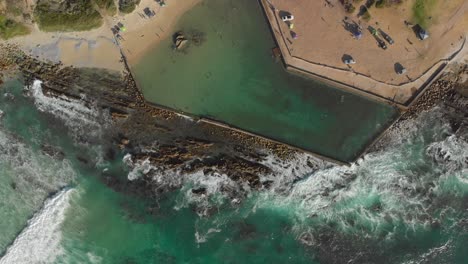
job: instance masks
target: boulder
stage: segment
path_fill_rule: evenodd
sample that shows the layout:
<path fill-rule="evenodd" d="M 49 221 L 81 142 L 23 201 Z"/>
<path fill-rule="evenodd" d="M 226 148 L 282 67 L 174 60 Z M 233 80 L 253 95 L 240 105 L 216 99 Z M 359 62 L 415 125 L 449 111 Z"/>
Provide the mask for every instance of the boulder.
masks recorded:
<path fill-rule="evenodd" d="M 187 39 L 178 39 L 176 42 L 176 49 L 180 50 L 181 49 L 185 46 L 186 46 L 187 42 L 188 42 Z"/>
<path fill-rule="evenodd" d="M 175 49 L 179 50 L 183 48 L 187 45 L 188 41 L 184 34 L 181 32 L 177 32 L 174 36 L 174 41 Z"/>

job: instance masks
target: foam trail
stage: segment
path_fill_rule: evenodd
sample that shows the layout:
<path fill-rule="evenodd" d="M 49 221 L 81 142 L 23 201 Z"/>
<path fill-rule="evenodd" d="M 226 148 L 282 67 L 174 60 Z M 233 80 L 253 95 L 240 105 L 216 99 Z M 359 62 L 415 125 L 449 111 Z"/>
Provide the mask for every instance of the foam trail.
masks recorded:
<path fill-rule="evenodd" d="M 99 122 L 100 115 L 98 110 L 85 106 L 84 101 L 69 98 L 63 95 L 56 97 L 50 97 L 43 94 L 42 87 L 42 81 L 36 79 L 29 88 L 37 109 L 43 112 L 49 113 L 64 121 L 66 126 L 73 132 L 73 135 L 79 135 L 85 132 L 91 137 L 100 137 L 101 124 L 105 124 L 108 122 Z"/>
<path fill-rule="evenodd" d="M 0 259 L 0 264 L 43 263 L 49 263 L 53 262 L 55 258 L 61 254 L 62 250 L 60 244 L 62 236 L 60 228 L 65 218 L 65 213 L 69 205 L 70 199 L 75 190 L 72 189 L 66 189 L 61 191 L 46 201 L 42 210 L 40 211 L 29 220 L 27 226 L 20 234 L 6 252 L 2 259 Z"/>
<path fill-rule="evenodd" d="M 176 113 L 176 115 L 186 120 L 190 121 L 194 121 L 195 120 L 191 117 L 180 113 Z"/>
<path fill-rule="evenodd" d="M 294 181 L 294 177 L 288 176 L 277 178 L 281 184 L 273 183 L 271 189 L 261 194 L 257 206 L 269 208 L 296 208 L 288 212 L 298 220 L 296 228 L 301 229 L 308 228 L 310 218 L 320 218 L 323 223 L 334 222 L 338 224 L 337 228 L 349 231 L 371 234 L 378 234 L 381 227 L 394 220 L 402 221 L 411 230 L 423 228 L 430 222 L 428 217 L 436 200 L 440 199 L 445 201 L 443 207 L 449 209 L 452 204 L 443 199 L 460 191 L 456 188 L 443 189 L 455 176 L 459 182 L 468 182 L 467 174 L 468 144 L 462 137 L 458 137 L 451 132 L 447 122 L 442 116 L 440 109 L 435 109 L 408 123 L 404 126 L 405 136 L 398 133 L 393 136 L 383 151 L 369 153 L 360 162 L 349 167 L 343 166 L 333 166 L 320 168 L 300 177 L 300 181 Z M 368 230 L 361 229 L 348 219 L 357 219 L 368 226 Z M 291 166 L 283 171 L 285 175 L 293 175 L 290 167 L 296 168 L 301 166 Z M 299 176 L 305 170 L 296 170 Z M 381 231 L 391 237 L 391 232 Z M 282 189 L 278 186 L 291 186 Z"/>

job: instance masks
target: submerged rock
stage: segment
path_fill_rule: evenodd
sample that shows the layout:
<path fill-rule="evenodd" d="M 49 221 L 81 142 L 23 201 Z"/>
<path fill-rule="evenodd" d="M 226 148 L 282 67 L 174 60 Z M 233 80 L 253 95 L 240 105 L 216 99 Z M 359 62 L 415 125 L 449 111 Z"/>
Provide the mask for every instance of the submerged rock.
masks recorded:
<path fill-rule="evenodd" d="M 188 41 L 184 34 L 182 32 L 178 32 L 174 34 L 174 42 L 175 48 L 176 50 L 180 50 L 184 48 L 188 43 Z"/>
<path fill-rule="evenodd" d="M 207 191 L 205 187 L 199 187 L 201 188 L 192 189 L 192 193 L 195 194 L 199 195 L 206 194 L 206 190 Z"/>
<path fill-rule="evenodd" d="M 56 147 L 48 144 L 42 144 L 41 147 L 41 151 L 45 154 L 51 157 L 53 157 L 59 160 L 63 160 L 65 158 L 65 154 L 63 151 Z"/>

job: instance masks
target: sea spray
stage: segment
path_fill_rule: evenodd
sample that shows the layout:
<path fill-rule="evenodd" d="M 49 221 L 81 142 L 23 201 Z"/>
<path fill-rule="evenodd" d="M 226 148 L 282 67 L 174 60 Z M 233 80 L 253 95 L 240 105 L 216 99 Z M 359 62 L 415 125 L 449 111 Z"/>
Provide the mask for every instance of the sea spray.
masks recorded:
<path fill-rule="evenodd" d="M 63 95 L 56 97 L 43 95 L 42 86 L 42 81 L 36 79 L 29 88 L 31 95 L 34 99 L 35 105 L 39 111 L 51 114 L 65 123 L 65 124 L 71 131 L 71 135 L 78 139 L 85 136 L 88 139 L 98 139 L 102 137 L 103 128 L 109 125 L 109 117 L 108 113 L 103 113 L 95 106 L 88 106 L 84 100 L 80 100 L 69 98 Z"/>
<path fill-rule="evenodd" d="M 204 208 L 214 203 L 222 203 L 226 198 L 236 199 L 236 195 L 251 189 L 232 180 L 226 175 L 213 172 L 205 173 L 202 171 L 191 173 L 184 173 L 179 170 L 162 170 L 156 166 L 151 165 L 148 159 L 133 161 L 131 153 L 124 156 L 123 161 L 130 169 L 126 179 L 133 181 L 145 177 L 150 179 L 159 190 L 168 190 L 180 189 L 180 193 L 174 208 L 179 209 L 193 204 L 198 206 L 201 210 L 199 213 L 203 215 Z M 196 190 L 201 190 L 198 194 Z"/>
<path fill-rule="evenodd" d="M 0 189 L 0 216 L 3 219 L 0 224 L 0 229 L 4 230 L 0 239 L 0 251 L 3 251 L 5 246 L 13 239 L 15 234 L 22 227 L 21 222 L 27 220 L 33 212 L 41 206 L 43 201 L 50 193 L 55 192 L 74 181 L 76 175 L 69 161 L 65 159 L 61 160 L 37 152 L 13 136 L 5 132 L 0 129 L 0 182 L 2 183 Z"/>
<path fill-rule="evenodd" d="M 92 100 L 89 102 L 85 100 L 86 96 L 83 94 L 81 100 L 70 98 L 64 95 L 54 96 L 47 96 L 42 92 L 42 80 L 34 80 L 31 86 L 25 88 L 34 100 L 34 104 L 39 111 L 46 113 L 63 122 L 68 130 L 68 135 L 73 138 L 75 144 L 85 147 L 93 159 L 95 165 L 99 167 L 105 167 L 107 163 L 104 158 L 104 147 L 103 142 L 105 139 L 107 129 L 111 127 L 111 118 L 109 112 L 98 108 Z"/>
<path fill-rule="evenodd" d="M 65 213 L 68 207 L 71 197 L 73 193 L 73 189 L 64 189 L 46 201 L 42 209 L 29 220 L 27 226 L 18 236 L 13 243 L 7 250 L 5 254 L 0 260 L 0 264 L 5 264 L 14 263 L 18 264 L 38 263 L 52 263 L 56 257 L 62 253 L 60 244 L 61 240 L 61 225 L 65 218 Z"/>
<path fill-rule="evenodd" d="M 466 141 L 462 134 L 455 135 L 441 113 L 442 109 L 436 109 L 415 120 L 406 122 L 384 148 L 367 155 L 357 163 L 350 166 L 337 166 L 316 160 L 305 154 L 299 154 L 291 160 L 281 160 L 272 154 L 260 162 L 273 170 L 272 174 L 260 175 L 262 183 L 269 182 L 264 189 L 253 190 L 243 183 L 234 181 L 225 174 L 201 171 L 189 174 L 150 166 L 142 160 L 135 163 L 129 153 L 125 159 L 132 172 L 133 168 L 139 175 L 128 186 L 133 186 L 144 177 L 145 182 L 154 181 L 155 196 L 134 198 L 126 189 L 123 193 L 109 189 L 101 177 L 102 168 L 87 169 L 83 175 L 96 177 L 80 177 L 78 189 L 83 190 L 83 194 L 72 200 L 61 229 L 45 228 L 47 238 L 60 234 L 60 246 L 51 251 L 51 258 L 57 255 L 56 263 L 186 263 L 194 262 L 205 263 L 346 263 L 352 260 L 357 263 L 461 263 L 466 259 L 467 207 Z M 3 157 L 11 156 L 11 161 L 27 163 L 37 155 L 46 162 L 39 162 L 35 170 L 41 173 L 50 171 L 41 169 L 55 163 L 56 159 L 32 150 L 15 152 L 15 147 L 7 147 Z M 6 139 L 3 146 L 23 140 L 4 131 Z M 109 168 L 105 177 L 112 177 L 119 172 L 118 168 Z M 5 108 L 5 122 L 16 111 Z M 0 185 L 0 190 L 21 190 L 19 185 L 2 189 L 4 185 Z M 15 171 L 10 174 L 11 167 L 2 166 L 7 175 L 17 175 Z M 45 178 L 52 176 L 60 177 L 62 173 L 46 174 Z M 24 149 L 31 149 L 25 140 Z M 34 203 L 43 205 L 43 198 Z"/>
<path fill-rule="evenodd" d="M 222 219 L 231 218 L 235 219 L 242 215 L 246 218 L 264 211 L 273 212 L 288 218 L 293 226 L 291 230 L 298 240 L 318 252 L 335 244 L 337 249 L 347 247 L 345 242 L 360 238 L 355 243 L 368 248 L 358 253 L 354 247 L 350 252 L 343 251 L 335 256 L 321 256 L 330 261 L 365 258 L 375 254 L 375 262 L 387 258 L 384 253 L 372 253 L 372 247 L 390 247 L 399 241 L 415 239 L 422 234 L 437 232 L 439 227 L 443 232 L 458 237 L 451 219 L 467 219 L 467 207 L 458 201 L 468 194 L 468 163 L 468 146 L 465 137 L 453 134 L 447 121 L 443 118 L 442 109 L 436 108 L 414 120 L 403 123 L 400 132 L 395 135 L 385 149 L 368 154 L 357 163 L 347 166 L 336 166 L 318 162 L 311 166 L 307 155 L 299 155 L 294 159 L 283 163 L 272 156 L 264 160 L 274 172 L 270 175 L 263 175 L 262 179 L 272 181 L 270 188 L 253 192 L 246 189 L 241 203 L 232 207 L 229 199 L 206 199 L 211 195 L 223 190 L 222 186 L 229 178 L 210 178 L 198 173 L 199 179 L 206 179 L 213 186 L 218 186 L 210 191 L 203 189 L 202 194 L 191 191 L 197 186 L 206 186 L 206 184 L 194 184 L 197 180 L 183 182 L 176 209 L 196 205 L 199 218 L 195 235 L 196 243 L 208 243 L 211 236 L 207 235 L 210 228 L 221 230 L 228 228 L 228 221 Z M 424 246 L 406 257 L 413 259 L 426 259 L 428 254 L 443 258 L 448 256 L 451 247 L 441 247 L 441 244 L 451 244 L 442 237 L 427 244 L 434 249 L 425 255 Z M 224 213 L 213 214 L 213 208 L 224 208 Z M 405 258 L 398 256 L 400 260 Z"/>
<path fill-rule="evenodd" d="M 369 237 L 369 242 L 379 238 L 386 239 L 389 244 L 399 238 L 403 232 L 410 237 L 422 232 L 428 232 L 439 225 L 447 232 L 452 232 L 451 218 L 467 218 L 466 209 L 457 200 L 468 195 L 468 163 L 468 144 L 463 137 L 454 135 L 450 130 L 446 120 L 442 116 L 441 109 L 436 108 L 414 120 L 408 121 L 384 149 L 378 152 L 367 154 L 362 161 L 349 167 L 335 166 L 318 170 L 303 180 L 295 183 L 289 193 L 279 193 L 273 190 L 263 192 L 257 200 L 256 208 L 267 208 L 273 210 L 281 210 L 290 208 L 287 212 L 296 223 L 294 229 L 299 239 L 313 248 L 323 246 L 323 242 L 313 240 L 324 230 L 332 227 L 335 232 L 365 237 Z M 445 215 L 438 215 L 441 210 Z M 304 239 L 308 233 L 309 239 Z M 326 243 L 336 243 L 330 240 Z M 401 134 L 404 130 L 405 136 Z"/>

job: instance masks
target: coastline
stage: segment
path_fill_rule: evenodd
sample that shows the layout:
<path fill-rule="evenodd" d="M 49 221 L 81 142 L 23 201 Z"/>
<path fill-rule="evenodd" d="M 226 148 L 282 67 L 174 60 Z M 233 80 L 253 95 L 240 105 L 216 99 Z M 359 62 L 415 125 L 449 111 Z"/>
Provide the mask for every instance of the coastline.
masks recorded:
<path fill-rule="evenodd" d="M 385 124 L 381 132 L 371 139 L 368 143 L 363 146 L 363 150 L 352 160 L 354 161 L 360 158 L 380 140 L 386 132 L 388 130 L 398 122 L 401 116 L 418 97 L 423 94 L 426 88 L 430 87 L 432 83 L 440 77 L 444 72 L 445 67 L 449 63 L 443 62 L 434 66 L 433 69 L 428 70 L 430 77 L 425 82 L 421 84 L 421 88 L 411 102 L 407 104 L 399 104 L 395 102 L 389 101 L 377 95 L 370 94 L 357 88 L 330 78 L 312 73 L 306 72 L 300 69 L 296 69 L 292 67 L 285 62 L 283 56 L 283 61 L 285 64 L 285 70 L 291 73 L 297 74 L 326 83 L 330 84 L 335 87 L 357 94 L 361 96 L 381 103 L 388 104 L 399 109 L 400 113 L 394 118 Z M 318 158 L 342 165 L 351 163 L 341 161 L 312 152 L 299 147 L 293 146 L 283 142 L 279 142 L 272 138 L 268 138 L 258 134 L 245 130 L 234 127 L 233 126 L 222 121 L 203 116 L 195 116 L 189 113 L 179 111 L 169 107 L 163 106 L 150 102 L 145 99 L 145 103 L 162 110 L 171 111 L 183 115 L 189 116 L 193 119 L 213 125 L 232 130 L 243 134 L 247 136 L 253 136 L 276 143 L 282 144 L 289 147 L 312 155 Z M 263 5 L 265 0 L 259 0 L 260 8 L 266 13 L 265 7 Z M 464 47 L 464 42 L 462 46 L 456 53 L 457 56 Z M 159 41 L 155 41 L 152 45 L 157 45 Z M 134 81 L 138 84 L 135 86 L 139 87 L 138 80 Z M 273 29 L 270 31 L 274 36 Z M 129 64 L 131 69 L 132 62 L 130 62 Z M 265 17 L 268 21 L 268 16 Z M 273 39 L 277 40 L 275 37 Z"/>
<path fill-rule="evenodd" d="M 140 30 L 153 34 L 149 25 L 156 25 L 154 20 L 146 19 L 146 24 L 128 29 L 127 33 L 136 34 L 137 39 L 128 45 L 141 52 L 129 62 L 117 39 L 100 34 L 108 29 L 108 22 L 87 38 L 86 31 L 77 36 L 65 34 L 51 40 L 49 34 L 37 48 L 30 42 L 31 49 L 47 53 L 39 57 L 24 51 L 24 46 L 0 42 L 0 162 L 0 191 L 4 202 L 0 214 L 5 221 L 0 238 L 0 263 L 44 262 L 63 263 L 89 262 L 132 263 L 295 263 L 409 263 L 442 262 L 464 263 L 468 255 L 463 249 L 468 243 L 468 189 L 468 79 L 468 56 L 459 56 L 439 69 L 408 105 L 392 111 L 392 119 L 387 122 L 370 122 L 371 126 L 361 126 L 360 120 L 372 120 L 381 115 L 379 108 L 372 105 L 365 95 L 339 113 L 350 113 L 325 132 L 312 138 L 310 133 L 296 141 L 278 140 L 268 130 L 293 129 L 276 121 L 273 128 L 257 118 L 255 122 L 268 129 L 255 133 L 247 126 L 236 126 L 226 118 L 217 119 L 217 115 L 195 115 L 194 108 L 173 108 L 162 99 L 166 88 L 179 98 L 204 98 L 203 107 L 209 104 L 203 89 L 218 80 L 212 77 L 202 85 L 168 85 L 158 67 L 170 67 L 164 57 L 148 56 L 148 64 L 137 62 L 147 54 L 138 43 Z M 249 54 L 264 52 L 266 59 L 256 59 L 237 64 L 228 56 L 224 44 L 219 50 L 225 54 L 208 53 L 222 62 L 205 61 L 197 57 L 182 66 L 174 58 L 175 74 L 166 74 L 173 79 L 184 76 L 193 83 L 203 65 L 273 66 L 279 76 L 287 75 L 289 82 L 276 81 L 273 74 L 263 78 L 279 87 L 274 103 L 281 106 L 280 97 L 287 97 L 287 89 L 295 89 L 295 82 L 303 72 L 294 70 L 278 58 L 271 65 L 270 49 L 273 45 L 266 25 L 258 23 L 263 30 L 254 43 L 258 48 Z M 342 162 L 295 146 L 315 139 L 324 147 L 333 135 L 333 130 L 342 131 L 346 138 L 354 138 L 347 122 L 354 124 L 366 137 L 352 161 Z M 316 82 L 304 81 L 302 99 L 317 98 L 327 111 L 333 111 L 337 104 L 352 101 L 353 91 L 344 96 L 342 91 L 353 87 L 338 87 L 333 79 L 315 77 L 328 85 L 323 91 L 338 94 L 330 100 L 325 94 L 307 94 L 322 89 Z M 232 82 L 226 77 L 237 72 L 232 69 L 226 74 L 212 73 L 225 81 L 215 88 L 233 91 L 232 97 L 214 93 L 213 99 L 232 98 L 235 103 L 246 101 L 238 82 Z M 165 54 L 175 55 L 168 47 L 172 39 L 166 31 L 166 40 L 162 42 L 154 37 L 144 44 Z M 278 111 L 255 111 L 251 106 L 262 102 L 256 99 L 242 109 L 278 117 Z M 203 48 L 213 52 L 211 37 L 205 44 L 179 56 L 185 58 Z M 305 120 L 298 115 L 289 119 L 326 127 L 325 119 Z M 314 115 L 314 109 L 285 107 L 283 111 Z M 235 115 L 244 114 L 227 101 L 215 109 L 223 110 L 223 105 Z M 190 32 L 186 25 L 198 25 L 197 21 L 182 18 L 180 25 L 184 32 Z M 244 90 L 251 91 L 263 86 L 258 80 Z M 154 75 L 140 72 L 140 66 L 153 70 Z M 233 15 L 230 26 L 245 19 Z M 195 93 L 181 92 L 176 87 L 188 87 Z M 214 35 L 204 27 L 197 27 L 208 36 Z M 241 39 L 253 39 L 242 30 Z M 315 105 L 317 101 L 303 100 L 307 105 Z M 46 52 L 51 50 L 59 53 L 55 57 Z M 147 83 L 142 76 L 153 76 Z M 247 93 L 249 100 L 256 93 Z M 301 104 L 293 100 L 290 105 Z M 193 17 L 212 18 L 205 15 Z"/>
<path fill-rule="evenodd" d="M 121 73 L 125 71 L 125 64 L 130 68 L 150 49 L 159 43 L 160 39 L 167 37 L 176 23 L 178 18 L 202 0 L 193 0 L 185 2 L 183 6 L 175 5 L 165 6 L 160 16 L 152 18 L 144 19 L 142 24 L 137 23 L 142 19 L 138 14 L 146 3 L 155 4 L 149 0 L 144 0 L 133 13 L 122 17 L 117 15 L 111 18 L 106 18 L 104 25 L 99 28 L 89 32 L 49 33 L 40 33 L 36 32 L 30 36 L 46 43 L 50 39 L 58 38 L 61 48 L 66 53 L 73 55 L 77 55 L 70 51 L 77 48 L 76 41 L 87 41 L 88 45 L 93 37 L 105 41 L 109 41 L 106 28 L 110 26 L 112 22 L 121 21 L 128 24 L 128 30 L 121 35 L 127 39 L 120 43 L 121 50 L 115 41 L 112 51 L 112 56 L 114 56 L 114 51 L 119 54 L 119 60 L 110 65 L 94 64 L 91 62 L 85 65 L 78 65 L 78 67 L 93 67 L 110 69 L 115 70 L 120 69 Z M 274 139 L 265 138 L 260 135 L 253 134 L 247 131 L 243 131 L 218 121 L 199 117 L 199 119 L 209 124 L 235 131 L 242 134 L 247 137 L 256 137 L 260 140 L 266 140 L 276 144 L 281 144 L 288 148 L 296 149 L 296 147 L 275 141 Z M 149 105 L 153 108 L 157 108 L 158 111 L 179 113 L 170 108 L 160 106 L 147 102 L 144 98 L 136 83 L 134 88 L 138 90 L 140 99 L 144 100 L 145 108 Z M 365 154 L 367 149 L 371 148 L 385 133 L 384 131 L 368 144 L 358 158 Z M 20 37 L 11 42 L 19 45 L 24 50 L 27 37 Z M 426 85 L 426 87 L 432 86 L 430 84 L 444 73 L 444 69 L 440 68 L 437 72 Z M 161 34 L 155 32 L 155 27 L 167 16 L 172 17 L 166 21 L 165 29 L 158 25 Z M 70 62 L 59 60 L 65 67 L 70 65 L 77 66 L 75 62 Z M 329 82 L 336 86 L 337 82 L 332 79 L 324 78 L 318 80 Z M 109 51 L 104 47 L 97 47 L 96 52 Z M 322 159 L 331 160 L 327 158 L 317 154 L 305 151 Z M 147 36 L 152 41 L 144 41 L 145 37 L 138 37 L 139 34 Z M 415 102 L 425 91 L 421 91 L 414 99 Z M 342 164 L 342 161 L 332 160 L 334 163 Z M 120 62 L 120 55 L 122 55 L 125 63 Z M 262 6 L 266 0 L 259 0 Z M 400 106 L 400 110 L 408 110 Z M 291 69 L 286 66 L 286 70 L 291 71 Z M 133 82 L 138 82 L 130 76 Z M 114 63 L 120 66 L 115 68 Z M 102 59 L 98 61 L 106 61 L 106 59 Z M 160 36 L 156 39 L 154 35 Z M 385 130 L 391 127 L 390 124 Z M 130 52 L 132 48 L 135 52 Z M 106 56 L 104 52 L 100 54 Z M 130 69 L 127 69 L 131 75 Z M 268 142 L 263 145 L 269 145 Z M 128 49 L 127 53 L 124 49 Z M 266 11 L 264 6 L 263 10 Z M 135 27 L 131 26 L 139 25 Z"/>
<path fill-rule="evenodd" d="M 20 36 L 4 41 L 5 43 L 18 46 L 25 53 L 40 60 L 63 64 L 65 66 L 102 68 L 119 72 L 123 72 L 125 67 L 121 60 L 122 52 L 130 66 L 138 63 L 139 59 L 160 42 L 161 39 L 169 37 L 174 31 L 174 26 L 180 16 L 203 0 L 189 0 L 176 3 L 170 0 L 166 6 L 162 7 L 153 0 L 142 0 L 133 12 L 129 14 L 117 14 L 113 16 L 103 15 L 103 23 L 100 27 L 87 31 L 53 32 L 46 32 L 39 30 L 38 25 L 34 24 L 30 27 L 31 31 L 28 35 Z M 125 25 L 126 31 L 121 33 L 122 41 L 115 37 L 111 29 L 119 22 Z M 155 17 L 142 17 L 143 11 L 147 6 L 156 12 Z"/>

